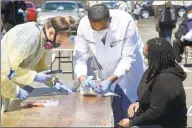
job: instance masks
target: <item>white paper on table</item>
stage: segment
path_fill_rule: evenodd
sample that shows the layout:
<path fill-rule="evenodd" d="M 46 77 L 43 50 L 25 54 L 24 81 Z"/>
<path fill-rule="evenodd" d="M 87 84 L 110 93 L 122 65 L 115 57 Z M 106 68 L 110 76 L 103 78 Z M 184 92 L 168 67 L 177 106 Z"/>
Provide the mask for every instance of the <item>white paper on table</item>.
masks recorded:
<path fill-rule="evenodd" d="M 87 95 L 94 96 L 101 95 L 96 93 L 90 88 L 86 87 L 81 87 L 80 92 L 82 95 Z M 109 92 L 104 95 L 102 96 L 106 97 L 111 96 L 115 96 L 122 97 L 112 92 Z"/>

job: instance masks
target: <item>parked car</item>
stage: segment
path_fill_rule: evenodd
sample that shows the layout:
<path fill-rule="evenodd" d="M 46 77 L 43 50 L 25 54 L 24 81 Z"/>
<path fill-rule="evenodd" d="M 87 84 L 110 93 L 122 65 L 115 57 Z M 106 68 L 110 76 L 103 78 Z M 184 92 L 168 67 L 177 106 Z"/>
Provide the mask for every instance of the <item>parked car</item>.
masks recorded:
<path fill-rule="evenodd" d="M 77 5 L 79 9 L 79 11 L 82 17 L 86 15 L 87 15 L 87 9 L 86 11 L 85 4 L 84 3 L 80 1 L 76 1 Z"/>
<path fill-rule="evenodd" d="M 82 15 L 80 13 L 81 11 L 78 6 L 76 2 L 74 1 L 48 1 L 42 6 L 41 10 L 38 15 L 37 20 L 37 24 L 38 22 L 41 26 L 42 25 L 48 20 L 46 19 L 52 18 L 56 16 L 70 16 L 74 18 L 75 20 L 75 25 L 72 26 L 72 32 L 76 32 L 79 24 L 79 22 L 82 17 Z"/>
<path fill-rule="evenodd" d="M 140 14 L 141 12 L 141 17 L 147 19 L 145 18 L 149 18 L 149 17 L 154 15 L 154 11 L 152 6 L 153 0 L 149 0 L 151 1 L 146 1 L 140 4 L 141 8 L 142 8 Z M 172 3 L 173 5 L 176 10 L 177 14 L 179 17 L 183 17 L 183 16 L 186 12 L 186 11 L 188 4 L 184 5 L 186 4 L 178 4 L 172 1 Z"/>
<path fill-rule="evenodd" d="M 117 2 L 109 2 L 105 1 L 107 2 L 103 2 L 100 4 L 104 4 L 110 9 L 115 9 L 116 7 Z"/>
<path fill-rule="evenodd" d="M 26 7 L 27 7 L 28 15 L 28 22 L 35 21 L 36 21 L 36 16 L 37 18 L 36 13 L 36 9 L 34 3 L 29 1 L 25 1 Z"/>

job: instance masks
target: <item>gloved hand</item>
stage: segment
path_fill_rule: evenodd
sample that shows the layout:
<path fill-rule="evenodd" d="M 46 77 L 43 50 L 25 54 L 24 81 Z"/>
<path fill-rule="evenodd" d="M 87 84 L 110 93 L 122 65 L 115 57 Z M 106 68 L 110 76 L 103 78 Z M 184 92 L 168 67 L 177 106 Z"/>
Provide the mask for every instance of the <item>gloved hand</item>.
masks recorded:
<path fill-rule="evenodd" d="M 46 83 L 44 82 L 51 80 L 53 78 L 52 75 L 47 75 L 45 71 L 37 73 L 36 78 L 35 76 L 34 81 L 42 83 Z"/>
<path fill-rule="evenodd" d="M 21 88 L 20 87 L 18 95 L 15 97 L 18 98 L 23 101 L 23 100 L 27 99 L 29 94 L 28 93 L 28 92 L 24 90 Z"/>
<path fill-rule="evenodd" d="M 56 87 L 59 91 L 64 92 L 68 91 L 66 92 L 69 94 L 73 93 L 73 91 L 63 83 L 61 81 L 57 81 L 54 83 L 55 89 Z"/>
<path fill-rule="evenodd" d="M 104 94 L 110 91 L 110 88 L 113 82 L 107 79 L 103 81 L 100 83 L 99 89 L 98 87 L 95 91 L 98 93 Z"/>
<path fill-rule="evenodd" d="M 18 12 L 19 16 L 21 13 L 22 15 L 24 11 L 20 8 L 19 10 L 18 8 Z"/>
<path fill-rule="evenodd" d="M 9 80 L 13 79 L 13 78 L 16 74 L 16 72 L 14 70 L 10 69 L 10 74 L 8 76 Z"/>
<path fill-rule="evenodd" d="M 83 87 L 87 87 L 93 89 L 94 91 L 96 87 L 97 89 L 98 85 L 99 84 L 97 84 L 92 80 L 89 78 L 86 79 L 86 80 L 81 83 L 81 84 Z"/>

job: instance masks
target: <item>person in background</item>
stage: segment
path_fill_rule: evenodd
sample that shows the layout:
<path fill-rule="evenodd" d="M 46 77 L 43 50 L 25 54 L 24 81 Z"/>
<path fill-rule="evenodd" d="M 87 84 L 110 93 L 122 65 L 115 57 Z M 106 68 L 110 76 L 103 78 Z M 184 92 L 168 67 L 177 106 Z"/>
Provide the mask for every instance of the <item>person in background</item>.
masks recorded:
<path fill-rule="evenodd" d="M 184 48 L 187 46 L 192 46 L 192 6 L 188 8 L 186 15 L 184 19 L 180 25 L 178 29 L 175 34 L 175 36 L 176 40 L 174 40 L 173 45 L 174 50 L 176 58 L 176 60 L 182 68 L 186 71 L 189 69 L 183 68 L 185 67 L 181 64 L 182 60 L 181 54 L 185 53 L 184 52 Z"/>
<path fill-rule="evenodd" d="M 144 48 L 144 54 L 148 60 L 149 67 L 144 73 L 137 91 L 138 101 L 129 106 L 128 113 L 129 118 L 123 120 L 119 123 L 121 127 L 142 126 L 146 126 L 146 128 L 152 128 L 156 128 L 159 126 L 166 128 L 185 128 L 187 125 L 187 117 L 186 96 L 185 91 L 182 83 L 186 78 L 186 74 L 183 70 L 175 61 L 175 57 L 174 52 L 172 46 L 168 42 L 168 41 L 163 38 L 155 38 L 148 41 Z"/>
<path fill-rule="evenodd" d="M 75 39 L 74 57 L 73 58 L 74 66 L 74 70 L 82 86 L 87 87 L 93 88 L 96 93 L 103 95 L 111 91 L 121 96 L 122 97 L 113 97 L 113 101 L 112 106 L 114 115 L 114 119 L 116 124 L 122 119 L 127 116 L 126 112 L 128 107 L 131 103 L 137 99 L 136 92 L 140 79 L 142 75 L 145 70 L 145 66 L 143 56 L 140 50 L 140 43 L 142 43 L 136 30 L 136 26 L 134 21 L 130 14 L 124 11 L 114 9 L 109 11 L 108 7 L 102 4 L 98 4 L 93 6 L 88 10 L 88 15 L 81 19 L 77 32 L 77 35 Z M 100 79 L 100 83 L 98 84 L 93 81 L 97 79 L 91 80 L 90 81 L 89 76 L 95 76 L 94 71 L 101 72 L 95 77 Z M 95 62 L 97 66 L 93 67 L 88 62 L 90 56 L 93 62 Z M 93 74 L 89 73 L 93 70 Z"/>
<path fill-rule="evenodd" d="M 22 14 L 21 12 L 20 14 L 20 7 L 26 4 L 25 3 L 24 1 L 13 1 L 12 1 L 5 0 L 1 2 L 4 2 L 3 7 L 2 9 L 1 7 L 1 14 L 5 15 L 4 16 L 3 22 L 3 26 L 6 31 L 7 32 L 16 25 L 24 23 L 24 18 Z"/>
<path fill-rule="evenodd" d="M 24 5 L 22 5 L 21 10 L 23 11 L 21 11 L 24 18 L 24 23 L 28 22 L 28 14 L 27 7 Z"/>
<path fill-rule="evenodd" d="M 163 24 L 159 23 L 158 10 L 163 9 L 166 7 L 164 6 L 172 8 L 173 6 L 171 2 L 171 0 L 166 0 L 168 1 L 154 1 L 152 5 L 153 5 L 154 13 L 154 22 L 156 27 L 156 31 L 159 33 L 159 37 L 165 38 L 168 42 L 172 44 L 171 40 L 172 34 L 173 29 L 177 26 L 174 24 Z"/>
<path fill-rule="evenodd" d="M 8 107 L 9 103 L 9 99 L 14 98 L 18 98 L 23 101 L 27 98 L 29 93 L 25 90 L 23 88 L 30 85 L 34 82 L 44 83 L 49 86 L 54 87 L 62 91 L 63 90 L 67 91 L 68 93 L 72 93 L 71 89 L 67 87 L 60 81 L 53 76 L 45 73 L 49 72 L 47 71 L 50 59 L 49 56 L 51 54 L 50 50 L 53 48 L 58 48 L 62 44 L 69 40 L 70 34 L 70 30 L 71 32 L 70 25 L 75 21 L 70 17 L 66 17 L 58 16 L 48 20 L 43 27 L 43 29 L 40 28 L 36 22 L 30 22 L 16 26 L 11 29 L 6 33 L 1 41 L 2 47 L 5 46 L 3 51 L 1 51 L 1 55 L 6 55 L 9 57 L 0 56 L 9 62 L 10 68 L 6 68 L 7 70 L 1 68 L 1 72 L 6 72 L 3 74 L 1 74 L 1 94 L 3 101 L 3 103 L 7 103 L 7 105 L 3 104 L 1 111 L 6 111 Z M 10 72 L 9 76 L 6 76 L 7 72 Z M 6 50 L 7 54 L 3 53 Z M 4 60 L 2 63 L 5 65 Z"/>
<path fill-rule="evenodd" d="M 134 2 L 133 16 L 134 14 L 136 24 L 138 28 L 138 19 L 139 21 L 141 7 L 140 6 L 138 3 L 138 2 L 137 0 L 135 4 Z"/>
<path fill-rule="evenodd" d="M 117 2 L 117 4 L 115 6 L 115 8 L 126 12 L 130 12 L 130 11 L 126 2 L 127 1 L 121 1 Z"/>

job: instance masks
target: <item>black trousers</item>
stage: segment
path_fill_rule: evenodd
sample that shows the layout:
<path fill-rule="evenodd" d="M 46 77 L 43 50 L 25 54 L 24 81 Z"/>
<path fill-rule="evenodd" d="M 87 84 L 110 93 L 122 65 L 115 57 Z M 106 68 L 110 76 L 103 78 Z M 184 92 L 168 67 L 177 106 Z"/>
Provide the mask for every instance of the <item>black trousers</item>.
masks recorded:
<path fill-rule="evenodd" d="M 184 48 L 187 46 L 192 46 L 192 43 L 190 42 L 182 42 L 181 40 L 177 39 L 173 41 L 173 47 L 175 54 L 176 60 L 177 62 L 181 62 L 182 60 L 181 54 L 185 53 L 184 52 Z"/>

